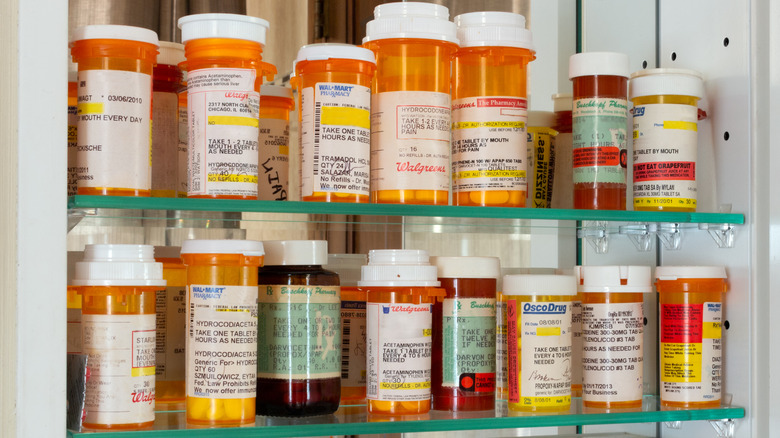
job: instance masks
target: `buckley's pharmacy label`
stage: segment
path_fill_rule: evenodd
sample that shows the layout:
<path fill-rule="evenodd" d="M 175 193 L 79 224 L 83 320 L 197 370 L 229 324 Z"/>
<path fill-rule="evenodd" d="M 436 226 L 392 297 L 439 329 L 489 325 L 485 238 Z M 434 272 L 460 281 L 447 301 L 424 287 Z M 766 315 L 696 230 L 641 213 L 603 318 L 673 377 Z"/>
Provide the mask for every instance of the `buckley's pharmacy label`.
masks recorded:
<path fill-rule="evenodd" d="M 79 73 L 77 114 L 80 128 L 77 133 L 77 186 L 85 188 L 123 188 L 143 190 L 150 190 L 151 184 L 151 76 L 142 73 L 114 70 L 86 70 Z"/>
<path fill-rule="evenodd" d="M 432 304 L 383 303 L 367 303 L 367 320 L 373 321 L 368 327 L 367 339 L 368 347 L 368 364 L 367 398 L 372 400 L 395 401 L 421 401 L 430 399 L 431 381 L 432 329 Z"/>
<path fill-rule="evenodd" d="M 702 304 L 661 304 L 660 311 L 661 336 L 660 334 L 661 349 L 660 356 L 661 396 L 664 401 L 679 402 L 703 402 L 720 400 L 721 396 L 722 347 L 721 338 L 721 302 L 706 302 Z"/>
<path fill-rule="evenodd" d="M 289 122 L 283 119 L 269 118 L 259 118 L 259 157 L 258 200 L 287 200 L 289 183 Z"/>
<path fill-rule="evenodd" d="M 366 317 L 366 301 L 341 301 L 342 347 L 342 356 L 341 375 L 342 387 L 364 387 L 366 383 L 366 340 L 367 336 Z"/>
<path fill-rule="evenodd" d="M 340 290 L 339 286 L 267 285 L 260 285 L 258 296 L 258 344 L 264 347 L 259 349 L 257 364 L 257 377 L 277 379 L 318 379 L 339 377 L 341 363 Z"/>
<path fill-rule="evenodd" d="M 186 340 L 185 331 L 181 329 L 186 326 L 186 302 L 187 292 L 185 286 L 171 286 L 162 291 L 157 291 L 156 296 L 156 380 L 161 381 L 185 381 L 185 354 Z"/>
<path fill-rule="evenodd" d="M 87 382 L 85 405 L 86 416 L 85 423 L 92 424 L 128 424 L 154 422 L 155 390 L 155 314 L 133 315 L 101 315 L 83 314 L 82 322 L 83 353 L 89 355 L 88 362 L 91 375 Z"/>
<path fill-rule="evenodd" d="M 483 298 L 456 299 L 448 298 L 443 300 L 442 327 L 442 387 L 458 387 L 464 392 L 491 393 L 495 391 L 495 330 L 496 300 Z"/>
<path fill-rule="evenodd" d="M 503 297 L 496 302 L 496 340 L 495 344 L 496 350 L 496 387 L 500 389 L 498 396 L 506 397 L 504 393 L 507 387 L 507 335 L 508 331 L 507 326 L 507 303 Z"/>
<path fill-rule="evenodd" d="M 526 137 L 527 103 L 525 98 L 505 96 L 459 98 L 452 102 L 452 166 L 453 192 L 486 191 L 527 191 L 526 173 L 527 165 L 523 148 Z"/>
<path fill-rule="evenodd" d="M 449 182 L 451 117 L 450 96 L 446 93 L 414 91 L 381 92 L 372 96 L 371 117 L 371 181 L 372 191 L 393 190 L 428 190 L 445 191 L 449 190 Z"/>
<path fill-rule="evenodd" d="M 77 113 L 77 105 L 68 105 L 67 150 L 67 195 L 72 196 L 77 194 L 77 149 L 78 144 L 77 129 L 78 114 Z"/>
<path fill-rule="evenodd" d="M 572 301 L 572 364 L 582 364 L 582 304 L 580 300 Z M 582 366 L 572 366 L 572 385 L 582 385 Z"/>
<path fill-rule="evenodd" d="M 178 151 L 179 135 L 178 94 L 169 92 L 153 92 L 154 103 L 153 108 L 152 153 L 153 170 L 152 175 L 152 186 L 153 196 L 162 197 L 174 197 L 176 193 L 178 180 Z"/>
<path fill-rule="evenodd" d="M 188 372 L 186 378 L 187 396 L 216 399 L 229 399 L 254 398 L 256 393 L 257 339 L 257 287 L 239 286 L 190 285 L 187 293 L 189 316 L 187 323 L 187 342 L 186 351 Z"/>
<path fill-rule="evenodd" d="M 194 70 L 188 73 L 189 157 L 189 173 L 188 190 L 190 196 L 210 195 L 257 197 L 258 168 L 259 93 L 254 88 L 256 73 L 255 69 L 221 68 Z"/>
<path fill-rule="evenodd" d="M 179 130 L 177 152 L 178 150 L 178 164 L 177 187 L 177 197 L 187 197 L 188 188 L 188 140 L 188 111 L 186 105 L 180 105 L 178 108 L 178 122 Z"/>
<path fill-rule="evenodd" d="M 542 127 L 528 127 L 527 144 L 528 162 L 531 170 L 529 172 L 530 179 L 529 186 L 529 206 L 536 208 L 551 208 L 554 174 L 556 156 L 553 141 L 557 131 L 550 128 Z"/>
<path fill-rule="evenodd" d="M 590 401 L 601 402 L 641 401 L 643 380 L 643 303 L 582 303 L 582 385 L 583 397 Z"/>
<path fill-rule="evenodd" d="M 625 183 L 627 162 L 627 101 L 623 99 L 609 98 L 588 98 L 574 100 L 572 117 L 573 125 L 573 177 L 574 183 Z"/>
<path fill-rule="evenodd" d="M 371 138 L 370 119 L 371 94 L 369 88 L 359 85 L 340 83 L 319 83 L 312 87 L 303 88 L 301 95 L 301 193 L 304 198 L 319 192 L 330 192 L 368 196 L 370 187 L 370 142 Z"/>
<path fill-rule="evenodd" d="M 677 104 L 654 104 L 634 107 L 633 128 L 633 190 L 635 207 L 668 208 L 695 208 L 697 200 L 696 167 L 697 155 L 697 123 L 698 111 L 696 106 Z"/>

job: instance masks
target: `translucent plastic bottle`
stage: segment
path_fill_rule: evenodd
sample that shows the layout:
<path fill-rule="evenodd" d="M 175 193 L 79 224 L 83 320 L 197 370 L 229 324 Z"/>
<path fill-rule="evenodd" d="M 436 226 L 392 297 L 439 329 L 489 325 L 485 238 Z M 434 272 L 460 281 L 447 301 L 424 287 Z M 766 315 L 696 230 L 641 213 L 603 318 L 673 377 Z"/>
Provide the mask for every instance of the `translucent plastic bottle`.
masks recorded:
<path fill-rule="evenodd" d="M 522 15 L 505 12 L 473 12 L 454 17 L 460 46 L 453 61 L 452 110 L 452 187 L 453 205 L 525 207 L 528 192 L 527 167 L 525 150 L 527 111 L 527 64 L 535 58 L 531 32 L 525 28 L 525 19 Z"/>
<path fill-rule="evenodd" d="M 451 110 L 450 99 L 450 61 L 458 47 L 455 24 L 448 20 L 449 12 L 446 7 L 430 3 L 405 2 L 381 4 L 374 9 L 374 20 L 367 23 L 367 34 L 362 44 L 376 54 L 377 72 L 372 88 L 371 119 L 371 180 L 372 202 L 381 203 L 448 205 L 449 185 Z"/>
<path fill-rule="evenodd" d="M 77 112 L 78 78 L 78 72 L 77 65 L 72 62 L 68 62 L 68 107 L 67 156 L 68 163 L 67 172 L 67 195 L 72 196 L 77 194 L 77 146 L 78 142 L 77 133 L 77 124 L 78 116 Z"/>
<path fill-rule="evenodd" d="M 291 240 L 287 241 L 265 241 L 266 265 L 259 270 L 258 320 L 257 401 L 257 415 L 286 416 L 305 416 L 331 414 L 338 409 L 340 397 L 341 365 L 340 289 L 338 273 L 323 269 L 321 265 L 327 262 L 327 241 Z"/>
<path fill-rule="evenodd" d="M 153 247 L 149 245 L 118 245 L 96 244 L 86 246 L 83 261 L 76 263 L 73 283 L 82 295 L 82 327 L 83 353 L 88 355 L 88 365 L 92 373 L 86 384 L 84 427 L 92 429 L 111 429 L 120 430 L 145 428 L 153 425 L 155 401 L 155 293 L 165 287 L 162 265 L 153 259 Z"/>
<path fill-rule="evenodd" d="M 183 67 L 187 70 L 189 135 L 188 197 L 235 199 L 257 199 L 258 187 L 258 152 L 259 100 L 260 86 L 268 64 L 262 63 L 262 51 L 265 44 L 268 21 L 259 18 L 233 14 L 197 14 L 179 18 L 186 59 Z"/>
<path fill-rule="evenodd" d="M 187 310 L 186 267 L 182 262 L 180 256 L 180 247 L 155 247 L 155 260 L 163 265 L 163 277 L 167 283 L 166 288 L 156 294 L 156 312 L 157 316 L 156 327 L 156 398 L 157 410 L 166 410 L 183 409 L 186 395 L 185 381 L 186 343 L 186 318 Z"/>
<path fill-rule="evenodd" d="M 659 343 L 660 369 L 660 397 L 662 406 L 677 408 L 711 408 L 720 406 L 722 395 L 723 358 L 722 329 L 722 294 L 727 291 L 727 278 L 725 268 L 721 266 L 658 266 L 656 270 L 656 287 L 659 297 L 659 313 L 660 335 Z"/>
<path fill-rule="evenodd" d="M 73 61 L 78 64 L 78 88 L 77 193 L 83 195 L 150 196 L 151 166 L 150 162 L 152 102 L 152 72 L 157 56 L 158 41 L 156 33 L 151 30 L 129 26 L 109 25 L 92 25 L 76 29 L 72 35 L 71 50 Z"/>
<path fill-rule="evenodd" d="M 176 43 L 161 41 L 157 64 L 154 68 L 152 77 L 153 81 L 153 97 L 152 114 L 154 122 L 152 133 L 152 165 L 151 196 L 156 197 L 176 197 L 178 174 L 178 146 L 179 140 L 178 109 L 178 93 L 181 87 L 182 73 L 178 66 L 184 59 L 184 45 Z"/>
<path fill-rule="evenodd" d="M 569 66 L 569 77 L 573 83 L 573 159 L 574 209 L 626 210 L 627 128 L 628 105 L 627 96 L 628 71 L 628 55 L 613 52 L 591 52 L 572 55 Z"/>
<path fill-rule="evenodd" d="M 301 200 L 306 201 L 349 202 L 368 202 L 370 191 L 370 129 L 371 83 L 376 67 L 374 53 L 367 49 L 346 44 L 315 44 L 304 46 L 299 50 L 295 64 L 295 76 L 293 80 L 298 91 L 301 156 Z"/>
<path fill-rule="evenodd" d="M 696 210 L 697 200 L 697 188 L 696 175 L 698 102 L 704 95 L 704 87 L 701 74 L 692 70 L 674 69 L 650 69 L 632 73 L 629 85 L 629 95 L 634 105 L 633 116 L 633 201 L 635 210 L 650 211 L 655 210 L 692 212 Z"/>
<path fill-rule="evenodd" d="M 264 254 L 262 242 L 241 240 L 187 240 L 182 243 L 181 257 L 187 268 L 186 418 L 188 423 L 212 426 L 232 426 L 253 423 L 255 419 L 257 345 L 257 298 L 258 294 L 257 271 L 262 264 Z"/>
<path fill-rule="evenodd" d="M 573 138 L 572 129 L 572 93 L 559 93 L 552 96 L 555 121 L 553 128 L 557 131 L 553 147 L 556 152 L 556 156 L 554 169 L 555 179 L 553 185 L 552 208 L 563 209 L 573 209 L 572 142 Z"/>
<path fill-rule="evenodd" d="M 362 270 L 362 278 L 358 285 L 367 293 L 367 389 L 367 406 L 369 414 L 394 415 L 414 415 L 427 413 L 430 409 L 431 389 L 432 321 L 433 302 L 446 293 L 438 288 L 437 269 L 428 263 L 428 253 L 421 250 L 371 250 L 369 254 L 369 262 Z"/>
<path fill-rule="evenodd" d="M 430 262 L 437 266 L 439 280 L 447 296 L 434 304 L 433 312 L 432 405 L 433 410 L 458 411 L 476 411 L 493 410 L 495 403 L 496 373 L 496 348 L 495 344 L 496 314 L 496 281 L 500 274 L 500 259 L 493 257 L 433 257 Z"/>
<path fill-rule="evenodd" d="M 258 147 L 259 151 L 259 162 L 258 200 L 287 200 L 289 189 L 289 125 L 290 113 L 295 107 L 292 90 L 288 87 L 269 85 L 262 85 L 260 92 L 259 127 Z"/>

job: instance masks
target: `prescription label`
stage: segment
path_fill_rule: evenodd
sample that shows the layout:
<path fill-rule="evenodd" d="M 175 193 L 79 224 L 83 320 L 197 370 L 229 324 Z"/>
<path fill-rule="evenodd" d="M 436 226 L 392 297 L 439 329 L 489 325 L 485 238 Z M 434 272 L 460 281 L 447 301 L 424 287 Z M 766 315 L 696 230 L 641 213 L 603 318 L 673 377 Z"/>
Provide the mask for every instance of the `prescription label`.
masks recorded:
<path fill-rule="evenodd" d="M 287 200 L 289 187 L 289 122 L 283 119 L 269 118 L 260 118 L 259 133 L 259 167 L 258 200 Z"/>
<path fill-rule="evenodd" d="M 170 286 L 156 293 L 156 380 L 161 381 L 185 381 L 185 354 L 186 342 L 185 331 L 181 329 L 185 327 L 187 310 L 186 304 L 187 292 L 184 286 Z"/>
<path fill-rule="evenodd" d="M 342 358 L 341 375 L 342 387 L 366 387 L 366 345 L 367 340 L 366 307 L 366 301 L 341 301 L 342 341 Z"/>
<path fill-rule="evenodd" d="M 491 393 L 495 391 L 496 360 L 495 355 L 496 300 L 480 298 L 458 299 L 447 298 L 443 300 L 442 327 L 442 387 L 457 387 L 466 392 Z"/>
<path fill-rule="evenodd" d="M 627 111 L 628 105 L 626 99 L 604 98 L 588 98 L 574 100 L 572 117 L 573 129 L 573 183 L 626 183 L 627 155 Z"/>

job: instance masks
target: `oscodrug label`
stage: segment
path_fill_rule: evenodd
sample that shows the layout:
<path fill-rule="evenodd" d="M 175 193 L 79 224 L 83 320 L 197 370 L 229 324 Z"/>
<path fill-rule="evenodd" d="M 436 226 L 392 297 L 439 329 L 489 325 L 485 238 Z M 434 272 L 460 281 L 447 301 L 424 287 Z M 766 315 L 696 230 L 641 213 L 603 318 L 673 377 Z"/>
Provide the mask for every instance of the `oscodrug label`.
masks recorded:
<path fill-rule="evenodd" d="M 269 118 L 261 118 L 259 128 L 259 167 L 258 200 L 287 200 L 289 184 L 289 122 L 283 119 Z"/>
<path fill-rule="evenodd" d="M 574 100 L 572 117 L 573 127 L 573 183 L 625 183 L 627 162 L 627 111 L 628 105 L 626 99 L 606 98 L 588 98 Z"/>
<path fill-rule="evenodd" d="M 442 327 L 442 387 L 458 387 L 467 392 L 495 392 L 495 330 L 496 300 L 479 298 L 467 299 L 456 299 L 448 298 L 443 300 Z"/>
<path fill-rule="evenodd" d="M 341 369 L 342 387 L 361 387 L 366 385 L 366 347 L 367 337 L 366 314 L 366 301 L 341 301 L 342 341 L 342 365 Z"/>

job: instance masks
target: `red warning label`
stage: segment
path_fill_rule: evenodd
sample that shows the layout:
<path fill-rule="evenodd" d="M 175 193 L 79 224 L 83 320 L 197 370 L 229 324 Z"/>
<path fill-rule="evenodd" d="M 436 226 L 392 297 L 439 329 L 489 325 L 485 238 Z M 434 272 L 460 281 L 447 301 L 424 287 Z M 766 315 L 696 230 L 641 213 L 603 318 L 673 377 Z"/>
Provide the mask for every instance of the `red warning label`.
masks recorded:
<path fill-rule="evenodd" d="M 702 343 L 703 319 L 703 304 L 661 304 L 661 343 Z"/>
<path fill-rule="evenodd" d="M 634 164 L 634 181 L 637 182 L 661 180 L 684 180 L 695 181 L 695 162 L 677 161 L 673 162 L 653 162 Z"/>
<path fill-rule="evenodd" d="M 622 164 L 620 160 L 621 156 L 619 147 L 607 146 L 600 146 L 598 147 L 591 147 L 575 148 L 573 151 L 573 165 L 575 168 L 580 167 L 608 166 L 618 166 Z"/>

